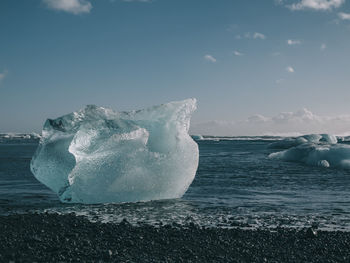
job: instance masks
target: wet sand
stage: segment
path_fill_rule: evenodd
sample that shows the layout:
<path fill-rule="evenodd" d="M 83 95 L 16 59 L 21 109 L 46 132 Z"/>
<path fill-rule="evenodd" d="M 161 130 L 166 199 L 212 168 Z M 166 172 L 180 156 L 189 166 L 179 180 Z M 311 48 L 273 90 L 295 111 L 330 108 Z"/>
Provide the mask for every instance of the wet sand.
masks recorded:
<path fill-rule="evenodd" d="M 27 214 L 23 215 L 0 216 L 0 262 L 122 262 L 350 262 L 350 232 L 329 232 L 306 229 L 299 230 L 278 228 L 271 230 L 250 230 L 236 229 L 202 228 L 192 225 L 185 226 L 169 225 L 156 227 L 147 225 L 132 226 L 126 220 L 119 224 L 92 223 L 85 218 L 71 214 L 67 215 L 49 214 Z"/>

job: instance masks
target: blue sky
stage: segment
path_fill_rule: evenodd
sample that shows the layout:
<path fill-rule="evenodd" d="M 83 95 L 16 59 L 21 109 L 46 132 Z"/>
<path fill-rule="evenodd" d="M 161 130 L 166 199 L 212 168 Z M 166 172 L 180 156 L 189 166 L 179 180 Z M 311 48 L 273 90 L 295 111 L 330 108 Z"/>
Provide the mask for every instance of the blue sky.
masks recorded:
<path fill-rule="evenodd" d="M 246 119 L 253 115 L 264 116 L 274 116 L 282 112 L 296 112 L 304 107 L 318 116 L 332 116 L 349 115 L 350 81 L 350 0 L 296 0 L 292 1 L 256 0 L 127 0 L 25 0 L 21 1 L 1 0 L 0 5 L 0 132 L 21 132 L 40 131 L 46 118 L 54 118 L 81 108 L 88 103 L 120 110 L 138 109 L 156 104 L 193 97 L 198 98 L 198 109 L 193 118 L 193 123 L 204 123 L 211 120 L 237 121 Z"/>

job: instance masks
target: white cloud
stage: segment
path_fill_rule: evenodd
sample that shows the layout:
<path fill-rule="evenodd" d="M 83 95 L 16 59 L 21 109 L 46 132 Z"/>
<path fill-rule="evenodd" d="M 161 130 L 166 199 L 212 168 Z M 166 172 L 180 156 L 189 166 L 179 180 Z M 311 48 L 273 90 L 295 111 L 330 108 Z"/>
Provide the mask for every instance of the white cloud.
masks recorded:
<path fill-rule="evenodd" d="M 60 11 L 62 11 L 74 14 L 79 14 L 88 13 L 92 10 L 92 5 L 89 1 L 85 0 L 44 0 L 42 1 L 46 4 L 48 8 Z"/>
<path fill-rule="evenodd" d="M 284 82 L 284 79 L 277 79 L 275 82 L 276 84 L 280 84 Z"/>
<path fill-rule="evenodd" d="M 265 35 L 261 33 L 256 32 L 253 34 L 253 38 L 256 39 L 266 39 L 266 36 Z"/>
<path fill-rule="evenodd" d="M 232 53 L 236 56 L 243 56 L 244 54 L 236 50 Z"/>
<path fill-rule="evenodd" d="M 288 39 L 287 42 L 288 45 L 300 45 L 301 43 L 301 41 L 300 40 L 296 40 Z"/>
<path fill-rule="evenodd" d="M 338 17 L 343 20 L 350 20 L 350 13 L 348 13 L 340 12 L 339 14 L 338 12 Z"/>
<path fill-rule="evenodd" d="M 293 67 L 289 66 L 286 68 L 286 71 L 290 73 L 294 73 L 295 71 Z"/>
<path fill-rule="evenodd" d="M 295 112 L 282 112 L 275 116 L 271 118 L 272 121 L 277 124 L 289 122 L 295 122 L 314 121 L 318 121 L 319 119 L 320 118 L 312 113 L 312 112 L 305 108 L 302 109 Z"/>
<path fill-rule="evenodd" d="M 294 4 L 287 6 L 292 10 L 300 10 L 309 9 L 322 11 L 331 10 L 331 9 L 340 7 L 345 1 L 346 0 L 302 0 L 298 3 L 294 3 Z"/>
<path fill-rule="evenodd" d="M 320 50 L 323 51 L 327 48 L 327 45 L 324 43 L 322 43 L 320 47 Z"/>
<path fill-rule="evenodd" d="M 1 73 L 0 74 L 0 83 L 4 78 L 5 80 L 6 75 L 7 77 L 8 72 L 9 71 L 5 70 Z"/>
<path fill-rule="evenodd" d="M 247 118 L 246 122 L 259 123 L 263 123 L 269 120 L 270 119 L 260 114 L 256 114 L 254 115 L 253 115 Z"/>
<path fill-rule="evenodd" d="M 217 61 L 216 58 L 215 58 L 211 55 L 208 54 L 204 56 L 204 59 L 213 63 L 215 63 Z"/>
<path fill-rule="evenodd" d="M 271 117 L 267 117 L 261 114 L 257 114 L 240 121 L 209 121 L 191 125 L 191 134 L 215 135 L 219 136 L 246 135 L 269 135 L 292 134 L 328 133 L 339 135 L 350 134 L 350 115 L 342 115 L 333 117 L 325 116 L 320 116 L 315 114 L 306 108 L 293 112 L 283 112 Z"/>
<path fill-rule="evenodd" d="M 244 38 L 249 39 L 262 39 L 262 40 L 266 39 L 266 36 L 264 34 L 257 32 L 252 33 L 250 32 L 246 32 L 243 36 L 241 35 L 236 35 L 236 39 L 240 39 Z"/>

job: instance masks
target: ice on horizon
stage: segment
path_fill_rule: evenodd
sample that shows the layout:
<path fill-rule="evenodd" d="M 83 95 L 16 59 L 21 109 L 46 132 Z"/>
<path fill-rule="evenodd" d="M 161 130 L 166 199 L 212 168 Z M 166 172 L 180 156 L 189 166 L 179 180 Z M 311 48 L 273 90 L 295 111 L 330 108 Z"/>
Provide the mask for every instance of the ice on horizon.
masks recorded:
<path fill-rule="evenodd" d="M 197 171 L 199 156 L 198 146 L 188 133 L 191 115 L 196 110 L 196 99 L 188 99 L 183 101 L 168 103 L 142 110 L 126 112 L 117 112 L 106 108 L 90 105 L 79 111 L 61 117 L 54 120 L 49 119 L 45 122 L 39 146 L 31 162 L 31 171 L 38 180 L 57 193 L 62 202 L 87 203 L 98 203 L 131 202 L 164 199 L 179 198 L 184 194 L 193 180 Z"/>

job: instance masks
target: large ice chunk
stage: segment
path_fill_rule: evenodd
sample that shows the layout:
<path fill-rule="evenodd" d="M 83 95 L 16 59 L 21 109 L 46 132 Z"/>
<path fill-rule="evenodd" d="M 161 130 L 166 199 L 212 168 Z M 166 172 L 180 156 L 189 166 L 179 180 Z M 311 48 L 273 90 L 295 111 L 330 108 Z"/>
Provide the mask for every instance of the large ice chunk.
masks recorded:
<path fill-rule="evenodd" d="M 127 112 L 117 112 L 110 109 L 90 105 L 83 109 L 53 120 L 49 119 L 45 122 L 39 146 L 31 162 L 31 170 L 37 179 L 57 193 L 61 201 L 66 202 L 93 203 L 121 202 L 130 202 L 174 198 L 179 198 L 184 194 L 193 180 L 198 166 L 199 153 L 198 146 L 188 134 L 191 115 L 196 108 L 196 99 L 188 99 L 183 101 L 169 103 L 142 110 Z"/>

